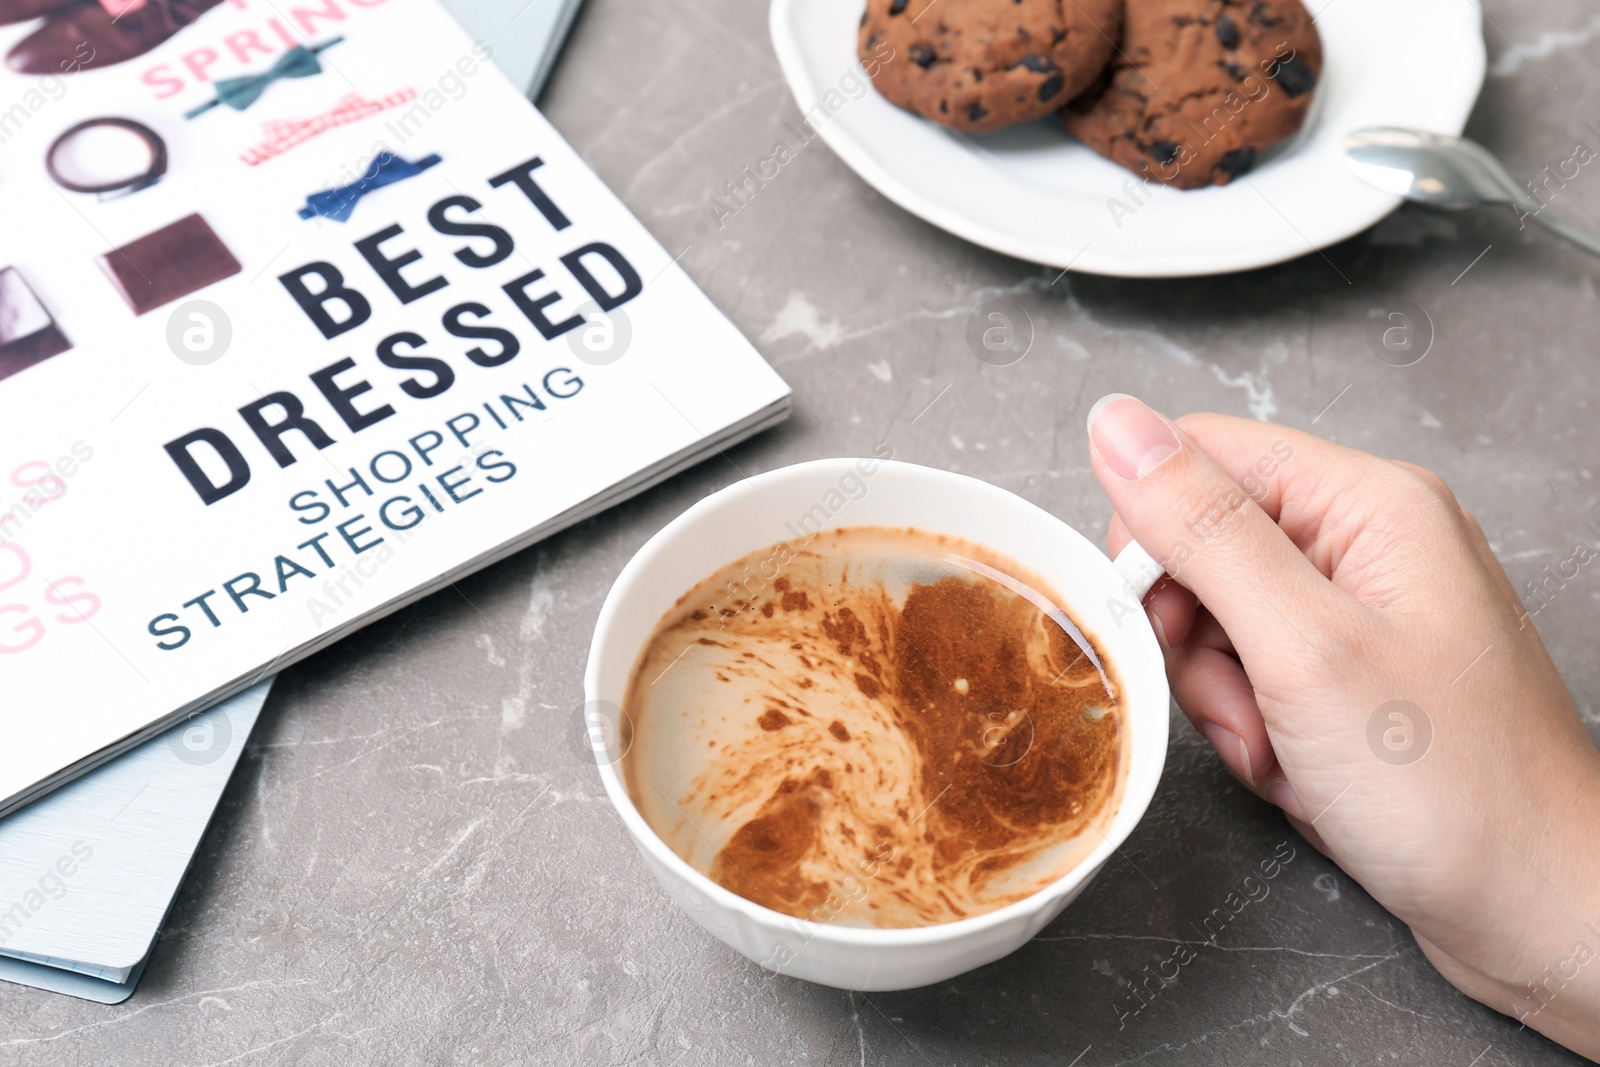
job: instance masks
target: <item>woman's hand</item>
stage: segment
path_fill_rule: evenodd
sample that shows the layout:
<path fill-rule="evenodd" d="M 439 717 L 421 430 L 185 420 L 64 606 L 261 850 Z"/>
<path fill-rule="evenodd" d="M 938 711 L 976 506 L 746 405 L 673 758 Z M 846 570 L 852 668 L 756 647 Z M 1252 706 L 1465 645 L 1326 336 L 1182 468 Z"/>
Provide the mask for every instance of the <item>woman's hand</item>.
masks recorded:
<path fill-rule="evenodd" d="M 1145 602 L 1162 645 L 1175 698 L 1232 772 L 1411 928 L 1425 955 L 1463 992 L 1590 1056 L 1600 1056 L 1600 761 L 1552 662 L 1479 526 L 1438 477 L 1421 468 L 1348 449 L 1292 429 L 1219 415 L 1189 415 L 1174 423 L 1129 396 L 1103 398 L 1089 415 L 1092 464 L 1116 511 L 1108 538 L 1113 554 L 1135 538 L 1167 571 Z"/>

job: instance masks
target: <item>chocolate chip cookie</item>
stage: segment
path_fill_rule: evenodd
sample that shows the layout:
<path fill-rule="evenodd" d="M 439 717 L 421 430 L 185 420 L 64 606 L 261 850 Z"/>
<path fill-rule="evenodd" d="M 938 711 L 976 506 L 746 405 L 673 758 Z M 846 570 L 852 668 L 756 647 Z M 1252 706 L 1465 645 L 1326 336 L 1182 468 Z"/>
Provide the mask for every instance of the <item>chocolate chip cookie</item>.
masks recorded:
<path fill-rule="evenodd" d="M 858 35 L 859 55 L 877 90 L 896 106 L 966 132 L 983 132 L 1052 113 L 1093 82 L 1112 55 L 1121 24 L 1123 0 L 868 0 Z"/>
<path fill-rule="evenodd" d="M 1300 0 L 1127 0 L 1126 24 L 1120 52 L 1095 87 L 1072 101 L 1061 115 L 1068 129 L 1094 150 L 1146 178 L 1184 189 L 1225 184 L 1254 167 L 1260 151 L 1300 130 L 1323 68 L 1320 35 Z"/>

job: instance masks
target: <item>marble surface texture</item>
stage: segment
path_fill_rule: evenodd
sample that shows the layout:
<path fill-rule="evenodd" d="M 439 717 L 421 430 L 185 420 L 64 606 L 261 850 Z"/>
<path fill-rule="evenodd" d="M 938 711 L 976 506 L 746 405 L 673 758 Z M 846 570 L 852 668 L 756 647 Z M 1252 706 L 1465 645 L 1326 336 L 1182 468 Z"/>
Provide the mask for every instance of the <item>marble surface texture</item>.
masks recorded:
<path fill-rule="evenodd" d="M 1134 392 L 1173 413 L 1202 408 L 1278 421 L 1438 470 L 1480 520 L 1518 587 L 1568 554 L 1597 510 L 1599 264 L 1504 215 L 1401 210 L 1358 238 L 1275 269 L 1203 280 L 1140 282 L 1067 275 L 985 252 L 928 227 L 870 192 L 818 141 L 722 226 L 706 203 L 799 114 L 773 59 L 760 0 L 589 0 L 543 103 L 553 122 L 794 386 L 795 414 L 786 426 L 391 618 L 284 674 L 223 803 L 138 994 L 111 1008 L 13 987 L 0 988 L 0 1064 L 188 1065 L 499 1064 L 1139 1065 L 1566 1065 L 1581 1060 L 1456 992 L 1431 969 L 1402 925 L 1236 784 L 1176 710 L 1165 779 L 1143 824 L 1091 888 L 1035 941 L 1001 962 L 930 989 L 866 996 L 769 977 L 695 927 L 648 876 L 589 767 L 568 748 L 591 628 L 610 582 L 642 541 L 692 502 L 748 473 L 891 441 L 898 457 L 982 477 L 1033 500 L 1098 538 L 1109 510 L 1089 470 L 1080 411 L 1108 390 Z M 1600 136 L 1600 14 L 1580 0 L 1486 0 L 1490 74 L 1468 130 L 1527 178 Z M 1600 577 L 1586 571 L 1536 618 L 1591 730 L 1600 735 Z M 1039 331 L 1032 353 L 1010 368 L 980 364 L 963 343 L 971 309 L 999 295 L 1024 305 Z M 1428 358 L 1403 370 L 1378 361 L 1365 341 L 1369 312 L 1404 299 L 1426 308 L 1437 335 Z M 1297 842 L 1294 862 L 1209 946 L 1194 925 L 1283 841 Z M 1121 1020 L 1116 1005 L 1183 941 L 1197 958 L 1137 1016 Z M 1572 219 L 1600 231 L 1600 173 L 1585 169 L 1557 202 Z"/>

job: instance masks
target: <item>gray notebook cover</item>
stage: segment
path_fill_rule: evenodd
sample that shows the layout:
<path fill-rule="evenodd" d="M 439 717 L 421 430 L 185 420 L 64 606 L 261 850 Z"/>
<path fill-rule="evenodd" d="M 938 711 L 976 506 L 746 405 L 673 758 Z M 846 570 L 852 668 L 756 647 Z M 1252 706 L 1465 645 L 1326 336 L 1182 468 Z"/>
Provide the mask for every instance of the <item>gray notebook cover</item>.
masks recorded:
<path fill-rule="evenodd" d="M 161 926 L 273 683 L 269 679 L 158 737 L 0 821 L 0 979 L 112 1004 L 131 995 Z"/>
<path fill-rule="evenodd" d="M 473 36 L 488 43 L 493 50 L 492 60 L 514 83 L 523 88 L 530 99 L 537 99 L 548 76 L 568 30 L 581 4 L 581 0 L 443 0 L 444 5 Z"/>

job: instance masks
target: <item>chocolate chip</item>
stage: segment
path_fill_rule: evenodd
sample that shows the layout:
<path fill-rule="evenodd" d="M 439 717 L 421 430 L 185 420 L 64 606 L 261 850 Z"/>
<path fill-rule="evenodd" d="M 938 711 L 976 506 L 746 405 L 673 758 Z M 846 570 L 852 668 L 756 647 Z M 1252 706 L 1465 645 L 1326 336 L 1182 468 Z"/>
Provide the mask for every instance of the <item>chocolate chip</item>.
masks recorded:
<path fill-rule="evenodd" d="M 989 110 L 980 104 L 973 104 L 969 106 L 967 114 L 969 121 L 976 122 L 980 121 L 989 115 Z"/>
<path fill-rule="evenodd" d="M 1232 178 L 1250 171 L 1256 163 L 1257 151 L 1254 147 L 1246 147 L 1226 152 L 1213 168 L 1214 172 L 1226 175 L 1228 179 Z"/>
<path fill-rule="evenodd" d="M 892 0 L 889 9 L 889 14 L 892 16 L 900 15 L 904 12 L 908 4 L 909 0 Z"/>
<path fill-rule="evenodd" d="M 1013 64 L 1013 70 L 1017 67 L 1023 67 L 1035 73 L 1047 73 L 1057 70 L 1056 64 L 1047 57 L 1037 54 L 1031 54 L 1021 58 L 1017 63 Z"/>
<path fill-rule="evenodd" d="M 981 69 L 975 68 L 969 68 L 974 82 L 983 82 L 983 73 Z"/>
<path fill-rule="evenodd" d="M 877 40 L 876 34 L 869 34 L 866 40 L 863 51 L 870 53 L 875 51 Z"/>
<path fill-rule="evenodd" d="M 1313 90 L 1317 80 L 1316 74 L 1308 64 L 1298 58 L 1294 58 L 1278 65 L 1277 69 L 1272 76 L 1289 98 L 1293 99 Z"/>
<path fill-rule="evenodd" d="M 1041 85 L 1038 92 L 1038 98 L 1041 103 L 1047 102 L 1061 92 L 1064 88 L 1064 76 L 1058 72 L 1045 80 Z"/>
<path fill-rule="evenodd" d="M 1067 38 L 1067 32 L 1061 28 L 1052 29 L 1052 44 L 1058 44 Z"/>
<path fill-rule="evenodd" d="M 1233 19 L 1225 14 L 1218 17 L 1215 24 L 1215 32 L 1218 40 L 1222 47 L 1229 50 L 1235 49 L 1239 46 L 1241 38 L 1239 30 Z"/>
<path fill-rule="evenodd" d="M 915 64 L 924 69 L 928 69 L 937 59 L 936 53 L 930 46 L 920 44 L 909 47 L 909 55 Z"/>
<path fill-rule="evenodd" d="M 1218 64 L 1225 71 L 1237 82 L 1242 82 L 1251 76 L 1250 71 L 1246 68 L 1236 63 L 1228 61 L 1223 61 Z"/>
<path fill-rule="evenodd" d="M 1158 142 L 1150 146 L 1150 152 L 1159 163 L 1165 165 L 1171 163 L 1178 155 L 1180 148 L 1178 144 L 1171 142 Z"/>
<path fill-rule="evenodd" d="M 863 27 L 866 25 L 868 18 L 868 13 L 864 10 L 858 25 Z"/>
<path fill-rule="evenodd" d="M 939 103 L 939 111 L 943 114 L 949 114 L 948 100 L 941 100 Z"/>

